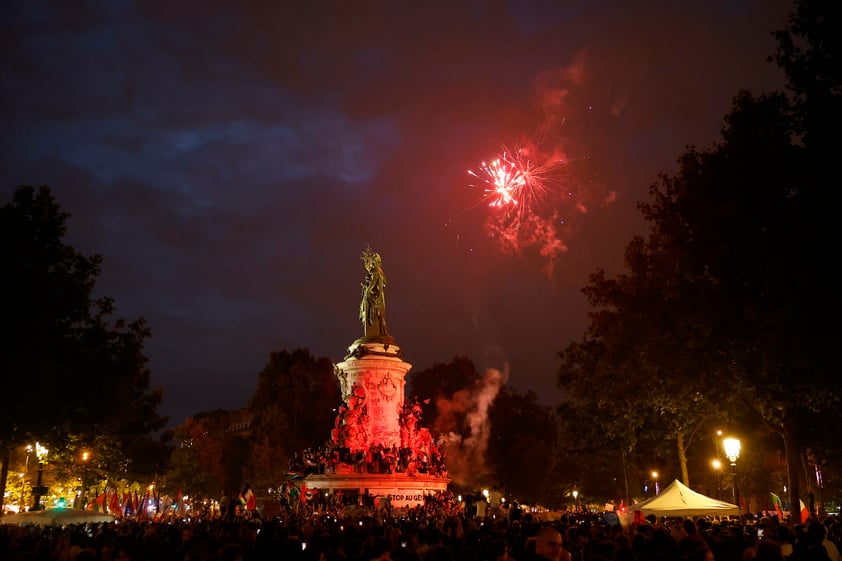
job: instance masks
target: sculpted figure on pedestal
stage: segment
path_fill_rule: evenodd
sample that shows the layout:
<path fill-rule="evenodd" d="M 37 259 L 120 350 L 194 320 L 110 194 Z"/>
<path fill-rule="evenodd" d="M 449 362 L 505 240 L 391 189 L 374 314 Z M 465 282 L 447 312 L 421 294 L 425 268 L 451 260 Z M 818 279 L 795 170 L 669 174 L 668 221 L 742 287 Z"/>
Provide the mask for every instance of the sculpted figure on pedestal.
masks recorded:
<path fill-rule="evenodd" d="M 404 448 L 413 448 L 415 443 L 418 431 L 418 424 L 421 420 L 422 408 L 416 397 L 412 403 L 404 402 L 402 409 L 399 415 L 401 446 Z"/>
<path fill-rule="evenodd" d="M 340 410 L 342 417 L 340 431 L 340 437 L 345 446 L 354 451 L 363 450 L 367 447 L 368 434 L 366 430 L 367 410 L 365 402 L 366 396 L 365 388 L 360 384 L 356 382 L 352 386 L 346 408 Z"/>
<path fill-rule="evenodd" d="M 381 257 L 368 246 L 361 257 L 368 274 L 362 283 L 362 297 L 359 316 L 363 323 L 366 337 L 388 336 L 385 314 L 385 290 L 386 280 L 381 263 Z"/>

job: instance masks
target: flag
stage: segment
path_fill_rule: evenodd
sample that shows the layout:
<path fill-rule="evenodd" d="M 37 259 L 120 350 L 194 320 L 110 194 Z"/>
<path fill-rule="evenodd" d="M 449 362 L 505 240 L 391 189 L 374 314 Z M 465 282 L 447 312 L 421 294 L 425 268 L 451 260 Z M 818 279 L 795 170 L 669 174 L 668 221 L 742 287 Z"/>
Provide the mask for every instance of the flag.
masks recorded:
<path fill-rule="evenodd" d="M 117 490 L 111 495 L 111 500 L 109 504 L 109 508 L 112 514 L 119 516 L 121 513 L 121 509 L 119 497 Z"/>
<path fill-rule="evenodd" d="M 140 504 L 138 508 L 138 516 L 140 520 L 145 520 L 148 516 L 148 504 L 150 501 L 149 493 L 147 493 L 141 500 Z"/>
<path fill-rule="evenodd" d="M 245 483 L 239 495 L 240 502 L 247 510 L 251 511 L 255 509 L 256 505 L 256 498 L 253 493 L 249 484 Z"/>
<path fill-rule="evenodd" d="M 183 503 L 182 493 L 182 489 L 180 486 L 177 491 L 175 502 L 175 512 L 177 513 L 182 509 Z"/>
<path fill-rule="evenodd" d="M 98 512 L 106 513 L 106 509 L 105 505 L 106 493 L 104 492 L 95 498 L 95 507 L 94 509 Z"/>
<path fill-rule="evenodd" d="M 157 514 L 156 519 L 159 520 L 163 519 L 172 506 L 172 501 L 170 500 L 165 500 L 164 505 L 160 512 Z"/>
<path fill-rule="evenodd" d="M 132 501 L 132 497 L 130 492 L 127 491 L 123 493 L 123 498 L 124 510 L 123 512 L 124 516 L 131 516 L 134 512 L 134 506 Z"/>
<path fill-rule="evenodd" d="M 319 493 L 319 489 L 311 489 L 306 487 L 306 485 L 302 485 L 301 494 L 301 502 L 306 503 L 315 498 L 315 496 Z"/>
<path fill-rule="evenodd" d="M 775 493 L 770 493 L 771 497 L 771 501 L 779 521 L 783 521 L 783 507 L 781 499 Z"/>
<path fill-rule="evenodd" d="M 803 501 L 804 500 L 799 500 L 800 504 L 801 514 L 801 522 L 802 524 L 806 523 L 810 516 L 810 512 L 809 510 Z"/>
<path fill-rule="evenodd" d="M 134 492 L 134 496 L 132 506 L 132 508 L 135 514 L 138 515 L 140 514 L 140 509 L 139 511 L 140 503 L 139 497 L 136 489 Z"/>

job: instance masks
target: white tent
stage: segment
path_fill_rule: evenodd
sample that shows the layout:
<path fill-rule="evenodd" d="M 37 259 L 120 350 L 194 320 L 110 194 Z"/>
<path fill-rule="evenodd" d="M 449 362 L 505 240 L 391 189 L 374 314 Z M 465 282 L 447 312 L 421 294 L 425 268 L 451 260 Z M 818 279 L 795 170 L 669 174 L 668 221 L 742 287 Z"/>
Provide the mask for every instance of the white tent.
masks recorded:
<path fill-rule="evenodd" d="M 628 512 L 641 511 L 644 515 L 669 516 L 716 516 L 739 515 L 741 510 L 735 505 L 712 498 L 693 491 L 676 479 L 656 496 L 637 504 L 629 505 Z"/>

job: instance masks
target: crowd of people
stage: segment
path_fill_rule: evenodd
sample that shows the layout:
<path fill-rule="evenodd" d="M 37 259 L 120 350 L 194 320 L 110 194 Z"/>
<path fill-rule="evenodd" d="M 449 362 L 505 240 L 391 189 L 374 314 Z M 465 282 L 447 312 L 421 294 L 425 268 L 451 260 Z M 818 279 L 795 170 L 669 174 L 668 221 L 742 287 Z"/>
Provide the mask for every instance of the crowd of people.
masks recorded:
<path fill-rule="evenodd" d="M 364 451 L 352 452 L 350 448 L 328 441 L 322 447 L 306 449 L 300 457 L 297 453 L 290 459 L 288 468 L 292 472 L 301 472 L 305 475 L 314 474 L 329 474 L 341 472 L 343 466 L 353 473 L 384 474 L 405 473 L 410 476 L 416 474 L 426 474 L 439 477 L 447 477 L 447 470 L 442 455 L 435 449 L 429 454 L 423 451 L 415 451 L 410 448 L 387 447 L 382 444 L 373 444 Z"/>
<path fill-rule="evenodd" d="M 415 508 L 398 510 L 378 507 L 354 510 L 285 512 L 279 517 L 171 519 L 165 522 L 126 520 L 111 524 L 80 524 L 63 527 L 0 526 L 0 559 L 11 561 L 265 561 L 363 561 L 392 559 L 398 561 L 772 561 L 839 561 L 842 530 L 835 515 L 801 524 L 780 523 L 773 517 L 756 520 L 653 519 L 625 528 L 598 514 L 572 514 L 549 521 L 524 513 L 519 517 L 499 512 L 483 517 L 471 516 L 460 510 L 456 501 L 446 502 L 440 497 Z"/>

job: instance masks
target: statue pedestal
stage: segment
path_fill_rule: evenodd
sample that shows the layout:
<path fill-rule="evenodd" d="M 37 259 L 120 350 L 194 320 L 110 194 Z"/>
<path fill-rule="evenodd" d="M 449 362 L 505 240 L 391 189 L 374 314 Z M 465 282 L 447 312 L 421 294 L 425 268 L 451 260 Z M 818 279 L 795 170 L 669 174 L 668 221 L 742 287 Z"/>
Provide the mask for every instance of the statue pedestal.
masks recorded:
<path fill-rule="evenodd" d="M 406 437 L 407 427 L 401 426 L 401 416 L 404 408 L 405 378 L 412 365 L 402 360 L 402 353 L 391 336 L 361 337 L 350 346 L 344 361 L 335 364 L 335 371 L 340 383 L 345 408 L 338 418 L 335 433 L 339 439 L 338 445 L 347 447 L 351 453 L 365 456 L 372 448 L 395 452 L 408 448 L 417 454 L 422 448 L 426 458 L 430 459 L 433 444 L 428 440 L 422 447 L 415 441 L 402 442 L 402 428 Z M 318 489 L 328 495 L 338 492 L 372 496 L 387 501 L 393 508 L 422 505 L 425 496 L 446 490 L 450 479 L 443 475 L 433 475 L 412 470 L 394 473 L 363 473 L 346 464 L 337 464 L 334 473 L 308 475 L 305 479 L 308 488 Z M 419 430 L 413 426 L 412 434 L 417 435 Z M 429 432 L 424 429 L 424 434 L 429 438 Z"/>
<path fill-rule="evenodd" d="M 308 488 L 316 490 L 329 496 L 341 491 L 346 495 L 351 492 L 361 495 L 368 495 L 376 499 L 387 499 L 390 506 L 395 508 L 412 507 L 424 504 L 424 497 L 445 491 L 451 479 L 423 474 L 409 475 L 401 473 L 391 474 L 337 474 L 308 475 L 305 479 Z"/>
<path fill-rule="evenodd" d="M 366 337 L 356 340 L 349 350 L 345 360 L 335 365 L 335 370 L 340 382 L 343 401 L 352 409 L 360 403 L 365 405 L 365 414 L 358 420 L 364 437 L 357 438 L 355 442 L 345 443 L 354 451 L 365 451 L 372 445 L 382 445 L 388 448 L 395 446 L 401 448 L 400 428 L 400 414 L 404 403 L 405 377 L 412 365 L 403 361 L 401 351 L 392 337 Z"/>

